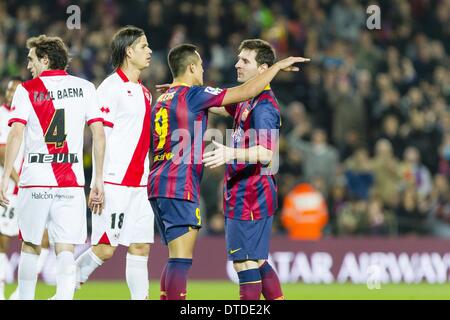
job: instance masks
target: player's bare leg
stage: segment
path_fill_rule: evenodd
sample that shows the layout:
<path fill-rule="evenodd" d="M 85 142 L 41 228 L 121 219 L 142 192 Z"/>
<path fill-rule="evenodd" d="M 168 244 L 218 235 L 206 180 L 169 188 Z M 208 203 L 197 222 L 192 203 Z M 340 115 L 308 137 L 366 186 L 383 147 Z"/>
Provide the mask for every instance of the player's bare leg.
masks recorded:
<path fill-rule="evenodd" d="M 6 253 L 9 246 L 10 237 L 2 234 L 0 234 L 0 300 L 4 300 L 5 298 L 4 294 L 4 290 L 6 279 L 6 271 L 7 257 Z"/>
<path fill-rule="evenodd" d="M 148 297 L 149 286 L 148 273 L 148 268 L 147 263 L 150 250 L 150 244 L 144 243 L 134 243 L 129 246 L 127 255 L 126 260 L 126 279 L 128 287 L 130 291 L 132 301 L 133 300 L 146 300 Z"/>
<path fill-rule="evenodd" d="M 74 245 L 68 244 L 56 243 L 55 246 L 56 260 L 57 258 L 56 269 L 56 300 L 72 300 L 75 291 L 76 273 L 76 266 L 74 258 Z"/>
<path fill-rule="evenodd" d="M 267 260 L 259 260 L 258 262 L 259 270 L 261 275 L 262 285 L 262 294 L 266 300 L 286 300 L 282 292 L 281 285 L 278 276 L 272 267 Z"/>
<path fill-rule="evenodd" d="M 190 229 L 187 233 L 173 240 L 168 243 L 169 253 L 169 259 L 166 267 L 163 273 L 165 273 L 165 279 L 160 280 L 166 286 L 161 288 L 161 293 L 165 292 L 167 300 L 182 300 L 186 299 L 187 290 L 186 289 L 188 272 L 192 264 L 193 251 L 198 234 L 198 229 Z"/>
<path fill-rule="evenodd" d="M 35 295 L 35 291 L 38 273 L 37 272 L 37 267 L 39 255 L 41 250 L 40 246 L 27 242 L 23 241 L 22 246 L 19 265 L 18 274 L 19 300 L 34 300 Z"/>
<path fill-rule="evenodd" d="M 92 247 L 92 252 L 100 259 L 104 262 L 112 258 L 113 255 L 117 247 L 112 246 L 107 244 L 99 244 Z"/>
<path fill-rule="evenodd" d="M 181 258 L 192 259 L 195 244 L 198 234 L 198 229 L 191 229 L 190 231 L 183 235 L 175 239 L 168 243 L 169 254 L 169 258 Z"/>
<path fill-rule="evenodd" d="M 247 260 L 243 261 L 234 261 L 233 265 L 239 277 L 240 297 L 241 300 L 259 300 L 261 294 L 262 288 L 262 284 L 261 277 L 259 269 L 258 261 L 254 260 Z"/>

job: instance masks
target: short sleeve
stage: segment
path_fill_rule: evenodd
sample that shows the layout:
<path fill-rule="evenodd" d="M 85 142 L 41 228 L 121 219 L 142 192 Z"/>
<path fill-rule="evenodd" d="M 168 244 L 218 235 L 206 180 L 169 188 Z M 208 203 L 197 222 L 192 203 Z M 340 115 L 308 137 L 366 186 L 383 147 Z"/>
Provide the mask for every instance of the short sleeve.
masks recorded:
<path fill-rule="evenodd" d="M 16 89 L 12 102 L 11 107 L 12 112 L 10 118 L 8 122 L 8 126 L 10 126 L 15 122 L 19 122 L 25 125 L 27 124 L 32 108 L 33 108 L 27 90 L 20 84 Z"/>
<path fill-rule="evenodd" d="M 89 87 L 88 95 L 86 96 L 88 97 L 87 102 L 86 121 L 88 125 L 90 125 L 95 122 L 104 122 L 104 119 L 101 111 L 99 107 L 98 99 L 95 87 L 93 84 Z"/>
<path fill-rule="evenodd" d="M 278 141 L 280 125 L 280 113 L 273 104 L 268 101 L 264 101 L 256 106 L 251 112 L 252 122 L 252 128 L 256 129 L 257 139 L 257 144 L 262 146 L 267 149 L 272 150 L 276 147 Z"/>
<path fill-rule="evenodd" d="M 194 86 L 188 89 L 186 96 L 186 100 L 191 111 L 197 113 L 201 111 L 205 110 L 211 107 L 218 107 L 222 105 L 222 102 L 227 91 L 226 89 L 207 87 Z"/>
<path fill-rule="evenodd" d="M 114 125 L 115 117 L 117 110 L 117 100 L 115 92 L 114 94 L 114 89 L 105 82 L 104 82 L 97 88 L 98 108 L 101 113 L 101 115 L 104 120 L 103 122 L 105 126 L 112 128 Z"/>

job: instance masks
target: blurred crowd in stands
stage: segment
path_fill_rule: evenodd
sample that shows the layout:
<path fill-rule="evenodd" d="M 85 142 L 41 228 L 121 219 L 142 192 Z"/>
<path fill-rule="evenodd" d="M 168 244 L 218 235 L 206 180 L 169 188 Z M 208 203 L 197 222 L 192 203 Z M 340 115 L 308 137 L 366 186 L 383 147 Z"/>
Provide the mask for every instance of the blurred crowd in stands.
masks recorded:
<path fill-rule="evenodd" d="M 109 43 L 114 33 L 121 26 L 132 24 L 145 29 L 153 53 L 151 68 L 143 73 L 143 81 L 157 98 L 154 84 L 169 83 L 171 79 L 166 60 L 168 49 L 186 41 L 198 45 L 204 61 L 206 85 L 229 87 L 236 83 L 236 50 L 242 40 L 248 38 L 263 38 L 276 48 L 278 59 L 294 54 L 312 58 L 312 63 L 301 67 L 301 72 L 282 74 L 271 84 L 282 110 L 282 127 L 280 136 L 279 209 L 274 229 L 276 233 L 286 233 L 280 220 L 285 196 L 299 183 L 309 183 L 325 197 L 328 210 L 328 222 L 323 232 L 324 236 L 378 235 L 388 236 L 421 235 L 450 236 L 449 180 L 450 176 L 450 0 L 394 0 L 390 1 L 330 0 L 213 0 L 195 1 L 157 0 L 147 1 L 81 0 L 77 2 L 81 9 L 81 29 L 68 30 L 66 8 L 73 3 L 66 0 L 47 1 L 9 0 L 0 2 L 0 79 L 3 90 L 10 77 L 17 76 L 28 79 L 25 42 L 28 37 L 42 33 L 61 36 L 69 46 L 72 59 L 68 72 L 91 80 L 97 85 L 111 72 Z M 202 187 L 202 198 L 206 223 L 205 233 L 223 233 L 222 200 L 223 168 L 205 171 Z M 378 4 L 381 10 L 381 30 L 368 30 L 366 8 L 371 4 Z M 210 127 L 231 128 L 231 120 L 210 115 Z M 90 167 L 90 146 L 86 145 L 85 163 Z"/>

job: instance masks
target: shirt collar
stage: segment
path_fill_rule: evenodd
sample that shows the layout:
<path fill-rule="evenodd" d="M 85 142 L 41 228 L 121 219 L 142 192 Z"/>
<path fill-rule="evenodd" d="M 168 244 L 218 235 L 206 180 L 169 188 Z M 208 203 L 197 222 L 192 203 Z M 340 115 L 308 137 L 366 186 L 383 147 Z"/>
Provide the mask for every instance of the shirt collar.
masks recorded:
<path fill-rule="evenodd" d="M 64 70 L 46 70 L 42 72 L 41 73 L 39 76 L 65 76 L 69 74 Z"/>
<path fill-rule="evenodd" d="M 181 86 L 191 87 L 191 86 L 185 83 L 181 82 L 175 82 L 171 84 L 170 87 L 171 88 Z"/>
<path fill-rule="evenodd" d="M 118 68 L 116 71 L 116 72 L 123 81 L 124 82 L 130 82 L 129 79 L 123 71 L 122 69 Z M 142 81 L 138 79 L 138 83 L 141 84 L 142 84 Z"/>
<path fill-rule="evenodd" d="M 129 82 L 129 79 L 128 78 L 122 70 L 119 67 L 116 71 L 119 76 L 123 81 L 124 82 Z"/>

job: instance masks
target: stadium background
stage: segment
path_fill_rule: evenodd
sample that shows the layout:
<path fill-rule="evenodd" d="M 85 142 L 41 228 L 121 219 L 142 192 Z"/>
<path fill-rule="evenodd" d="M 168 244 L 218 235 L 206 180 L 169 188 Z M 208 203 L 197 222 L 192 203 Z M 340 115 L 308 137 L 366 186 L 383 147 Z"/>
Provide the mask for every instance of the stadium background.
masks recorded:
<path fill-rule="evenodd" d="M 12 1 L 0 1 L 0 64 L 1 86 L 4 90 L 8 81 L 14 75 L 28 80 L 25 42 L 28 37 L 43 33 L 61 36 L 69 46 L 72 59 L 68 72 L 92 81 L 97 85 L 112 71 L 109 62 L 109 42 L 119 26 L 131 24 L 144 28 L 153 51 L 151 67 L 143 73 L 142 80 L 157 98 L 154 85 L 171 81 L 166 59 L 168 49 L 182 42 L 191 42 L 199 46 L 204 61 L 206 85 L 227 87 L 235 84 L 236 49 L 242 39 L 263 38 L 276 47 L 278 59 L 294 54 L 312 58 L 312 62 L 296 74 L 281 74 L 272 85 L 281 107 L 283 122 L 280 139 L 279 206 L 273 232 L 279 244 L 272 256 L 287 248 L 295 258 L 306 252 L 306 264 L 313 265 L 313 253 L 328 252 L 338 265 L 346 253 L 355 252 L 360 274 L 358 280 L 348 276 L 347 281 L 361 284 L 366 293 L 367 267 L 384 259 L 375 253 L 394 254 L 397 264 L 401 265 L 401 253 L 405 253 L 415 276 L 411 278 L 402 273 L 401 282 L 447 283 L 450 257 L 446 250 L 450 233 L 449 179 L 450 175 L 450 58 L 450 1 L 418 0 L 405 1 L 307 0 L 288 1 L 236 0 L 183 1 L 167 0 L 139 1 Z M 281 220 L 285 196 L 300 183 L 309 183 L 324 196 L 327 207 L 327 222 L 320 235 L 321 240 L 307 241 L 290 240 Z M 223 168 L 205 171 L 201 190 L 204 222 L 201 243 L 218 243 L 211 250 L 224 250 L 221 195 Z M 306 298 L 303 283 L 315 282 L 302 273 L 286 279 L 292 298 Z M 368 30 L 366 9 L 369 4 L 378 4 L 381 9 L 382 30 Z M 68 30 L 66 7 L 76 3 L 81 9 L 81 29 Z M 87 181 L 91 173 L 91 148 L 86 138 L 85 159 Z M 230 121 L 210 116 L 210 127 L 231 128 Z M 224 252 L 212 264 L 222 266 L 223 281 L 227 278 Z M 112 279 L 123 277 L 123 258 L 110 263 L 116 270 L 122 269 Z M 341 258 L 336 257 L 336 243 L 346 240 Z M 158 277 L 158 263 L 150 265 L 152 280 Z M 303 271 L 305 265 L 292 258 L 289 266 L 291 274 L 297 263 Z M 206 279 L 201 269 L 193 269 L 194 279 Z M 387 282 L 394 281 L 393 271 L 387 268 Z M 371 261 L 364 266 L 362 254 L 369 254 Z M 380 297 L 389 297 L 386 290 L 380 290 Z M 433 287 L 436 293 L 447 285 Z M 99 280 L 103 270 L 98 270 Z M 353 297 L 364 297 L 357 293 Z"/>

